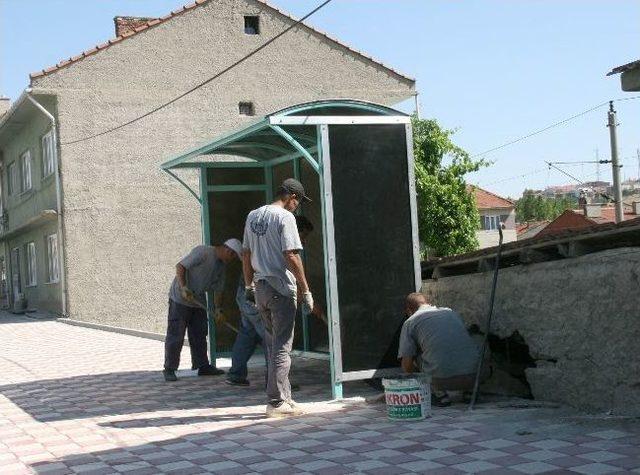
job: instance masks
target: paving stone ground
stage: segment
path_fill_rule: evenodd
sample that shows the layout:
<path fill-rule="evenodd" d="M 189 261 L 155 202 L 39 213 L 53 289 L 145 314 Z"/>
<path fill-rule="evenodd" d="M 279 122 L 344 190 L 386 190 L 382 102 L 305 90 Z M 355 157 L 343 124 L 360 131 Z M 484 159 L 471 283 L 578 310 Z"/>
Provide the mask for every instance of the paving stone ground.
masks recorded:
<path fill-rule="evenodd" d="M 640 473 L 640 421 L 583 415 L 566 408 L 504 401 L 483 402 L 471 413 L 461 404 L 433 411 L 432 417 L 420 422 L 392 422 L 387 419 L 383 405 L 368 405 L 358 400 L 330 403 L 327 364 L 296 359 L 294 378 L 303 388 L 295 397 L 310 413 L 291 420 L 264 419 L 264 396 L 261 388 L 235 388 L 225 385 L 222 379 L 195 377 L 186 369 L 179 383 L 165 384 L 159 372 L 163 351 L 162 342 L 1 313 L 0 324 L 0 474 L 40 473 L 45 474 L 209 474 L 342 474 L 351 473 L 384 474 L 424 473 L 435 474 L 483 473 L 496 474 L 579 473 L 583 474 Z M 370 389 L 358 382 L 347 387 L 347 396 L 370 394 Z M 263 368 L 252 368 L 250 378 L 257 382 L 263 379 Z M 183 367 L 189 367 L 188 347 L 183 354 Z"/>

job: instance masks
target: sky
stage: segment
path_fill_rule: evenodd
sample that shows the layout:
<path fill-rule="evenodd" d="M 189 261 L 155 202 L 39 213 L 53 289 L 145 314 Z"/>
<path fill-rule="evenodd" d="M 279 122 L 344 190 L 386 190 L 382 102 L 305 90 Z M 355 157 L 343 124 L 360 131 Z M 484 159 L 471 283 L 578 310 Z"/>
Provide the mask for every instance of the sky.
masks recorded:
<path fill-rule="evenodd" d="M 423 118 L 434 118 L 445 128 L 455 130 L 453 141 L 474 156 L 613 99 L 626 98 L 617 103 L 619 154 L 623 161 L 623 178 L 639 177 L 640 115 L 640 94 L 621 92 L 619 76 L 605 77 L 612 68 L 640 58 L 640 2 L 631 0 L 334 0 L 307 22 L 416 79 Z M 113 37 L 113 16 L 162 16 L 189 1 L 177 0 L 0 0 L 0 93 L 15 99 L 28 84 L 28 75 Z M 600 159 L 610 158 L 609 132 L 606 126 L 606 105 L 546 132 L 482 156 L 492 164 L 469 176 L 467 180 L 501 195 L 516 198 L 526 189 L 575 182 L 570 178 L 546 166 L 545 161 L 594 161 L 598 150 Z M 271 0 L 275 6 L 301 17 L 321 0 Z M 597 178 L 596 164 L 568 164 L 560 167 L 580 180 L 588 181 Z M 600 165 L 600 179 L 611 180 L 610 165 Z M 411 113 L 414 104 L 410 101 L 398 107 Z"/>

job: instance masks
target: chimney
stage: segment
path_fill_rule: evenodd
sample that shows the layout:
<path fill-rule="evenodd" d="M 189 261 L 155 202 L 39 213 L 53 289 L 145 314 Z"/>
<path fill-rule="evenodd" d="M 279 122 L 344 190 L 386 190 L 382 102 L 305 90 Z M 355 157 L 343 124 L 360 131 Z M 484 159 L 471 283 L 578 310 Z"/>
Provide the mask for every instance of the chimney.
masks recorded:
<path fill-rule="evenodd" d="M 11 105 L 11 101 L 8 97 L 0 96 L 0 117 L 2 116 L 10 109 Z"/>
<path fill-rule="evenodd" d="M 122 16 L 118 16 L 114 17 L 115 31 L 115 36 L 121 36 L 128 33 L 133 33 L 136 28 L 146 25 L 150 21 L 156 18 Z"/>
<path fill-rule="evenodd" d="M 635 200 L 632 204 L 632 206 L 633 214 L 638 215 L 640 215 L 640 202 L 636 201 Z"/>
<path fill-rule="evenodd" d="M 588 204 L 584 205 L 584 213 L 585 217 L 591 218 L 595 218 L 603 216 L 602 215 L 601 208 L 601 204 Z"/>

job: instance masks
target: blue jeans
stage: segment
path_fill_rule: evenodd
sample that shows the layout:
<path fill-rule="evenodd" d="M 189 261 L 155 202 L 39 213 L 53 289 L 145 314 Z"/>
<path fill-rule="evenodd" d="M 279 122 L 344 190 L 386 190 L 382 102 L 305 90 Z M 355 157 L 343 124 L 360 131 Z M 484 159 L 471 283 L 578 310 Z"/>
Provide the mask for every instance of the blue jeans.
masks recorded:
<path fill-rule="evenodd" d="M 254 352 L 258 344 L 262 344 L 264 337 L 264 327 L 259 314 L 248 314 L 242 313 L 241 324 L 232 349 L 232 365 L 227 375 L 228 379 L 240 381 L 247 379 L 248 371 L 247 364 Z"/>

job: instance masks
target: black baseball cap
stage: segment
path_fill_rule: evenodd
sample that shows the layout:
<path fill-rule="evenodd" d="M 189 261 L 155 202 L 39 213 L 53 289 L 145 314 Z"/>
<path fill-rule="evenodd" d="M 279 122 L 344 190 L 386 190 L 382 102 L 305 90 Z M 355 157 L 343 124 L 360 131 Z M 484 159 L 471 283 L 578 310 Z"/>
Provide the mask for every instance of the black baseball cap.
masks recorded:
<path fill-rule="evenodd" d="M 287 178 L 289 179 L 284 180 L 281 187 L 286 192 L 290 194 L 296 194 L 299 198 L 308 202 L 313 201 L 307 196 L 306 196 L 304 188 L 302 184 L 298 180 L 291 178 Z"/>

